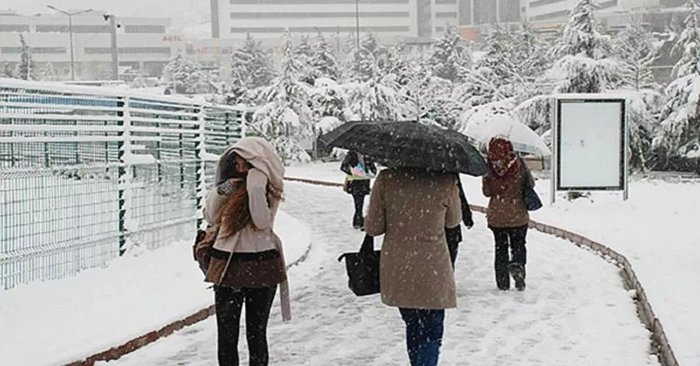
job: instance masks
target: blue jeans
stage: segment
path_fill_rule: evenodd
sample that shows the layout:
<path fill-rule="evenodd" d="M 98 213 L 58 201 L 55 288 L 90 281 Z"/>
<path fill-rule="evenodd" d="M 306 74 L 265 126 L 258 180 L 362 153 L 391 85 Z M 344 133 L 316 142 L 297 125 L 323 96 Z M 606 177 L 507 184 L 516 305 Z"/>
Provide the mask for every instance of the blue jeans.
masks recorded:
<path fill-rule="evenodd" d="M 437 366 L 444 328 L 444 324 L 445 310 L 439 310 L 413 309 L 399 308 L 400 312 L 403 319 L 406 324 L 406 338 L 407 348 L 411 366 Z"/>

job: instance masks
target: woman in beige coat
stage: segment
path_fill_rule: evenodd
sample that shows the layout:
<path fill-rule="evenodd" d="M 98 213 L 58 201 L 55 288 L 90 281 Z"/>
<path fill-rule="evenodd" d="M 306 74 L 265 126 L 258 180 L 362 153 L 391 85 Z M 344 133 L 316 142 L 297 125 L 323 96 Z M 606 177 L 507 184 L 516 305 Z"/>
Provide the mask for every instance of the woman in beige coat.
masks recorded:
<path fill-rule="evenodd" d="M 242 139 L 226 151 L 220 159 L 215 180 L 216 185 L 208 192 L 204 213 L 208 224 L 220 227 L 216 239 L 209 251 L 212 259 L 208 267 L 206 280 L 215 284 L 215 300 L 218 336 L 218 365 L 239 365 L 237 346 L 241 313 L 244 303 L 246 308 L 246 336 L 248 342 L 250 365 L 267 365 L 269 356 L 266 334 L 268 319 L 276 290 L 279 283 L 283 320 L 290 320 L 289 297 L 281 239 L 273 231 L 275 216 L 282 196 L 284 168 L 273 147 L 264 140 L 253 136 Z"/>
<path fill-rule="evenodd" d="M 370 196 L 369 208 L 365 223 L 366 233 L 372 236 L 385 235 L 381 251 L 380 272 L 381 299 L 386 305 L 398 307 L 406 326 L 406 339 L 409 358 L 412 366 L 437 366 L 444 327 L 444 309 L 456 307 L 455 283 L 445 236 L 445 228 L 453 228 L 459 225 L 461 218 L 461 211 L 456 178 L 454 174 L 445 174 L 416 169 L 397 168 L 382 171 L 377 177 Z"/>

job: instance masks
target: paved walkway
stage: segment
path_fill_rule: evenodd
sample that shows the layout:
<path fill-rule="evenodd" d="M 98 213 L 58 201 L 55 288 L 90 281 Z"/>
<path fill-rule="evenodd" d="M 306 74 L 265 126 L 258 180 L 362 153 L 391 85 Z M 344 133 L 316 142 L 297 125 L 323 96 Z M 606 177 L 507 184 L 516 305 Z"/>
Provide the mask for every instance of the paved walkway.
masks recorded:
<path fill-rule="evenodd" d="M 441 365 L 658 365 L 656 359 L 648 355 L 648 334 L 637 318 L 634 304 L 624 289 L 616 268 L 567 242 L 532 231 L 528 235 L 528 288 L 525 292 L 495 290 L 492 265 L 493 259 L 492 238 L 482 215 L 475 214 L 476 227 L 466 233 L 458 257 L 456 273 L 459 309 L 448 310 Z M 335 261 L 340 253 L 357 250 L 363 235 L 351 229 L 352 201 L 339 188 L 317 187 L 287 182 L 286 200 L 282 207 L 287 213 L 310 224 L 313 230 L 312 248 L 306 262 L 290 270 L 293 322 L 282 324 L 277 303 L 273 307 L 268 337 L 271 345 L 271 365 L 407 365 L 402 322 L 397 309 L 382 305 L 378 296 L 356 298 L 347 288 L 344 265 Z M 216 341 L 215 320 L 210 318 L 110 364 L 132 365 L 216 365 Z M 246 338 L 242 336 L 240 348 L 243 364 L 247 364 Z"/>

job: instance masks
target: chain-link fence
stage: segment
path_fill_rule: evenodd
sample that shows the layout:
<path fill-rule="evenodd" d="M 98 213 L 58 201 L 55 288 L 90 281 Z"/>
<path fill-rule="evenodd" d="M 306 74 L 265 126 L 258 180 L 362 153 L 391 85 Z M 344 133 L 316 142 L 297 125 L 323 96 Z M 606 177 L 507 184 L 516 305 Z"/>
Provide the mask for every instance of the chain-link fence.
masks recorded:
<path fill-rule="evenodd" d="M 102 265 L 133 247 L 155 248 L 191 236 L 201 220 L 200 210 L 207 178 L 213 174 L 214 161 L 222 150 L 244 134 L 243 110 L 180 98 L 153 96 L 135 96 L 126 92 L 0 79 L 0 287 L 5 289 L 31 281 L 58 278 L 74 274 L 83 269 Z"/>

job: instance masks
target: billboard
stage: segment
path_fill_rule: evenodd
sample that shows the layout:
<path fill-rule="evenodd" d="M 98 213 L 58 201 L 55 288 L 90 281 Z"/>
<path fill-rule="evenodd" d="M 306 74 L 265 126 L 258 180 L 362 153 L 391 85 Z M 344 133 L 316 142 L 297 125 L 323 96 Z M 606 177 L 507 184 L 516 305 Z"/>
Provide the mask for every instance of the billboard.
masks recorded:
<path fill-rule="evenodd" d="M 578 99 L 574 98 L 558 98 L 556 103 L 555 134 L 555 161 L 556 191 L 575 191 L 612 190 L 626 191 L 627 166 L 626 161 L 627 133 L 625 99 L 605 98 Z"/>

